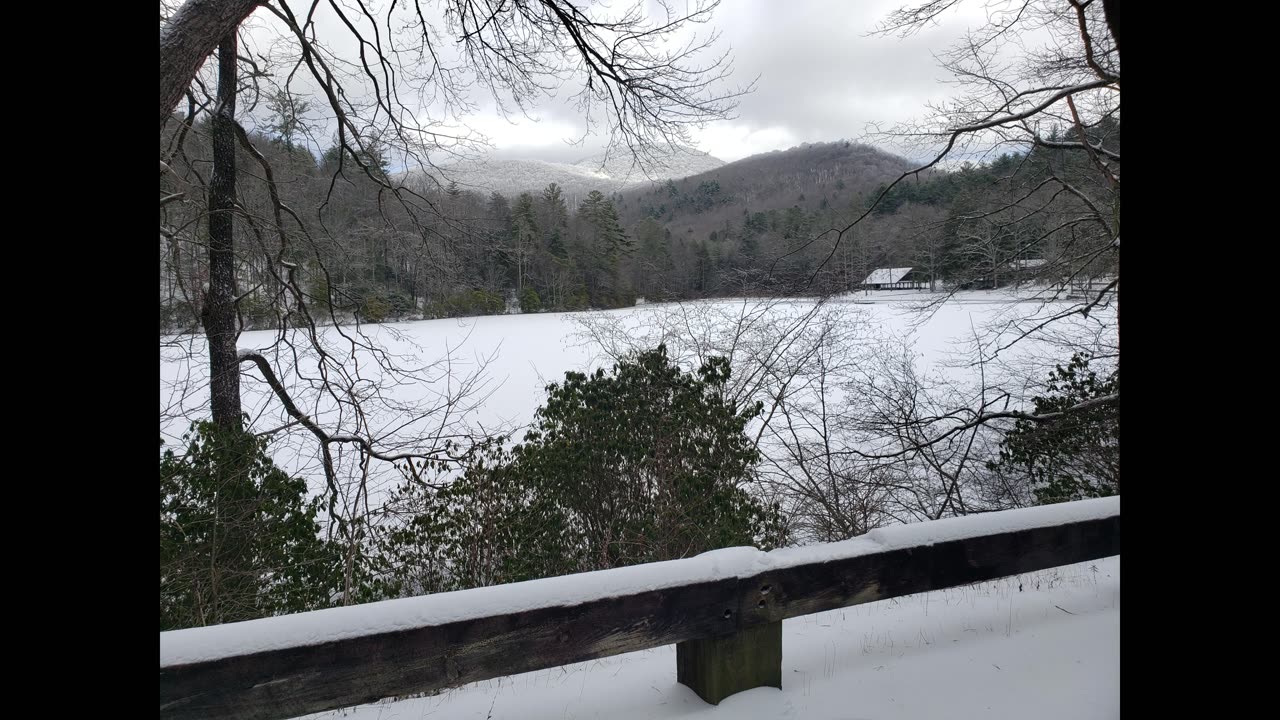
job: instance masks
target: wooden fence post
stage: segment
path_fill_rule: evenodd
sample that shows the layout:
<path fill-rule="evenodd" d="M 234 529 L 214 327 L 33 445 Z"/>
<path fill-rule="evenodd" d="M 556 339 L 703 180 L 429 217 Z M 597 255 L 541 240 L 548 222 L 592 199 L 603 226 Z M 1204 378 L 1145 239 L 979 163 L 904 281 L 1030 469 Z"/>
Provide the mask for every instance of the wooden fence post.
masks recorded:
<path fill-rule="evenodd" d="M 782 674 L 782 622 L 778 621 L 746 628 L 731 635 L 693 640 L 677 643 L 677 680 L 690 688 L 708 703 L 717 704 L 730 695 L 757 687 L 770 687 L 781 688 Z"/>

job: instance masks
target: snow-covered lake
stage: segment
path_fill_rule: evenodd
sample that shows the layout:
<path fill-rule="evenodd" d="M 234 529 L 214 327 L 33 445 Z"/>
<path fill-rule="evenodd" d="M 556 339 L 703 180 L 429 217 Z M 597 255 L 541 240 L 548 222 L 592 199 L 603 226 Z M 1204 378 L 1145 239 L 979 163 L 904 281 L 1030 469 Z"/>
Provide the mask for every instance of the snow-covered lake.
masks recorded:
<path fill-rule="evenodd" d="M 700 332 L 695 323 L 730 323 L 754 313 L 757 326 L 782 325 L 814 307 L 813 299 L 786 300 L 725 300 L 642 306 L 601 312 L 490 316 L 362 326 L 363 331 L 412 372 L 376 392 L 395 405 L 368 418 L 371 431 L 400 442 L 417 430 L 421 437 L 446 425 L 453 430 L 465 426 L 491 432 L 511 431 L 529 422 L 545 397 L 545 385 L 561 380 L 566 371 L 588 369 L 609 362 L 600 345 L 584 334 L 583 320 L 614 329 L 621 341 L 638 343 L 659 337 L 658 324 L 665 323 L 668 336 Z M 1056 340 L 1038 334 L 996 354 L 996 350 L 1042 320 L 1072 307 L 1064 302 L 1044 304 L 1001 292 L 961 294 L 922 314 L 919 304 L 937 296 L 921 292 L 856 293 L 831 300 L 824 307 L 843 326 L 856 326 L 857 343 L 909 343 L 918 371 L 945 375 L 961 382 L 977 377 L 973 339 L 984 338 L 987 382 L 1004 372 L 1004 382 L 1030 382 L 1043 379 L 1053 364 L 1070 358 L 1070 351 L 1030 352 Z M 160 371 L 161 436 L 169 446 L 174 446 L 193 418 L 207 416 L 207 373 L 202 337 L 162 340 Z M 289 419 L 252 371 L 242 385 L 245 407 L 257 432 L 287 424 Z M 1065 327 L 1073 342 L 1106 345 L 1115 334 L 1114 311 L 1103 307 L 1084 319 L 1078 316 L 1049 325 L 1058 335 Z M 293 437 L 272 444 L 276 461 L 288 470 L 317 477 L 300 428 L 292 428 Z M 442 423 L 433 419 L 418 429 L 403 427 L 475 374 L 467 401 Z M 378 379 L 369 351 L 353 350 L 334 328 L 324 328 L 322 335 L 335 357 L 357 357 L 362 374 Z M 299 391 L 298 404 L 321 423 L 339 418 L 322 395 Z M 268 348 L 279 339 L 276 331 L 245 332 L 238 342 L 242 351 Z M 287 375 L 296 362 L 290 354 L 268 355 Z M 355 391 L 375 395 L 374 383 L 354 383 Z M 304 357 L 295 365 L 314 375 L 314 362 Z M 743 350 L 742 361 L 752 360 Z"/>

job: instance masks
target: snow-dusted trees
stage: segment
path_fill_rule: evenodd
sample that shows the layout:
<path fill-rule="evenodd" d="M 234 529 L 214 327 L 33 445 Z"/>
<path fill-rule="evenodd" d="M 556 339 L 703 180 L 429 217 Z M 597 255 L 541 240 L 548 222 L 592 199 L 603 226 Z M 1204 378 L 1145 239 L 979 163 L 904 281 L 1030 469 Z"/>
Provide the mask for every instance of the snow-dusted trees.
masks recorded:
<path fill-rule="evenodd" d="M 633 243 L 619 223 L 617 212 L 613 202 L 598 191 L 592 191 L 580 204 L 575 214 L 575 236 L 578 253 L 583 259 L 582 269 L 588 295 L 594 306 L 610 306 L 618 303 L 618 298 L 632 294 L 621 284 L 620 263 L 623 255 L 629 251 Z"/>
<path fill-rule="evenodd" d="M 1117 34 L 1119 0 L 1004 0 L 986 4 L 989 23 L 974 29 L 941 57 L 943 67 L 952 73 L 959 92 L 949 100 L 931 107 L 921 120 L 875 133 L 876 137 L 933 157 L 928 164 L 903 175 L 907 178 L 946 161 L 989 160 L 993 176 L 980 190 L 957 199 L 949 222 L 977 271 L 968 275 L 994 277 L 1014 270 L 1047 286 L 1080 277 L 1107 276 L 1106 291 L 1071 307 L 1069 313 L 1084 313 L 1113 297 L 1118 303 L 1120 212 L 1120 46 Z M 933 0 L 895 11 L 879 29 L 886 34 L 908 34 L 920 29 L 961 0 Z"/>
<path fill-rule="evenodd" d="M 952 99 L 931 107 L 921 120 L 871 134 L 876 140 L 893 142 L 931 160 L 888 183 L 852 220 L 811 236 L 807 244 L 822 249 L 825 268 L 848 242 L 868 247 L 873 236 L 865 227 L 881 205 L 914 196 L 906 180 L 918 178 L 935 189 L 943 179 L 927 174 L 934 168 L 963 161 L 989 161 L 979 172 L 962 172 L 946 218 L 936 223 L 937 236 L 923 235 L 922 261 L 949 274 L 953 290 L 1028 282 L 1041 289 L 1036 304 L 1013 308 L 988 325 L 974 328 L 970 362 L 978 367 L 1007 357 L 1019 343 L 1037 342 L 1039 366 L 1061 364 L 1083 349 L 1102 359 L 1111 373 L 1118 366 L 1120 191 L 1120 58 L 1118 0 L 1002 0 L 985 4 L 988 19 L 940 57 L 960 91 Z M 986 442 L 988 456 L 996 450 L 990 434 L 1010 430 L 1014 421 L 1030 437 L 1029 427 L 1049 428 L 1074 415 L 1097 417 L 1099 405 L 1119 406 L 1119 388 L 1044 412 L 1017 409 L 1030 400 L 1025 391 L 1045 377 L 1029 365 L 1018 382 L 984 376 L 978 387 L 926 393 L 910 362 L 897 368 L 888 363 L 878 384 L 871 379 L 849 396 L 850 410 L 864 431 L 877 427 L 884 446 L 850 444 L 841 453 L 890 468 L 912 458 L 913 471 L 928 470 L 958 489 L 967 475 L 976 489 L 988 480 L 974 450 Z M 915 33 L 964 0 L 929 0 L 894 11 L 879 29 L 886 34 Z M 955 509 L 966 496 L 927 491 L 918 511 L 924 518 Z M 1081 323 L 1091 326 L 1083 335 L 1064 331 Z M 941 295 L 925 311 L 936 312 L 946 297 Z M 1004 492 L 1004 496 L 1026 499 L 1027 492 Z M 878 397 L 884 402 L 879 409 L 864 405 Z M 1082 278 L 1087 291 L 1071 293 Z"/>

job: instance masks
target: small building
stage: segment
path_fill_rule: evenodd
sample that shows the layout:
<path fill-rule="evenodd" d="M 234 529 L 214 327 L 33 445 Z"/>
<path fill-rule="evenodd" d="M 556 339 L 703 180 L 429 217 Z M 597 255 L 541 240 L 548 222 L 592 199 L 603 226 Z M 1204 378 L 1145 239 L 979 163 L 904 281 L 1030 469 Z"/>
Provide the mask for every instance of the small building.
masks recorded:
<path fill-rule="evenodd" d="M 917 289 L 927 288 L 927 283 L 921 280 L 911 266 L 902 268 L 883 268 L 874 270 L 863 283 L 863 288 L 879 290 Z"/>
<path fill-rule="evenodd" d="M 1007 266 L 1012 270 L 1025 273 L 1037 271 L 1046 264 L 1046 260 L 1041 258 L 1025 258 L 1011 261 Z"/>
<path fill-rule="evenodd" d="M 1021 286 L 1025 282 L 1038 278 L 1048 269 L 1046 260 L 1042 258 L 1020 258 L 1009 262 L 1001 278 L 1001 285 L 1008 285 L 1012 280 L 1012 285 L 1016 288 Z"/>

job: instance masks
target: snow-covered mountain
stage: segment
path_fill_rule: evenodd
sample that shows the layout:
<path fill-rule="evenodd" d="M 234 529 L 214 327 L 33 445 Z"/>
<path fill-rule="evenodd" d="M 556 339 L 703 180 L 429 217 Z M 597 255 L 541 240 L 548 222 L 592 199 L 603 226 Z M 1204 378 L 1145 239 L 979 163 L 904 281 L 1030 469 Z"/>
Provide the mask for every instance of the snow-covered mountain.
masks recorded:
<path fill-rule="evenodd" d="M 533 160 L 503 160 L 489 159 L 458 164 L 444 168 L 445 181 L 456 181 L 461 188 L 484 192 L 495 191 L 511 196 L 524 192 L 539 192 L 552 182 L 561 186 L 567 196 L 584 196 L 593 189 L 607 194 L 670 179 L 677 179 L 705 172 L 726 165 L 723 161 L 700 151 L 683 149 L 664 152 L 658 164 L 650 169 L 648 176 L 627 154 L 616 154 L 606 159 L 602 153 L 570 164 Z"/>

